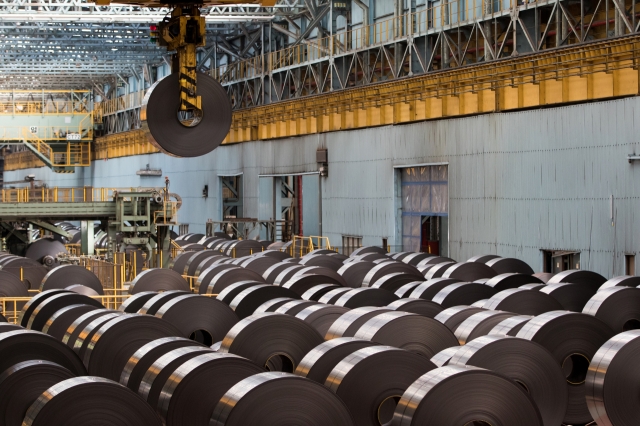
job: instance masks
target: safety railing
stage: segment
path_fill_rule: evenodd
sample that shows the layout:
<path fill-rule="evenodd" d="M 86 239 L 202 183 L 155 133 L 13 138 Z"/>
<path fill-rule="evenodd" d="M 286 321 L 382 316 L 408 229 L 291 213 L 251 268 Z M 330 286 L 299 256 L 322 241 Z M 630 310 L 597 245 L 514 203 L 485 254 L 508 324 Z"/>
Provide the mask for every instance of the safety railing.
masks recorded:
<path fill-rule="evenodd" d="M 82 257 L 80 260 L 80 265 L 93 272 L 99 279 L 104 289 L 107 290 L 121 291 L 124 287 L 126 272 L 125 264 L 119 264 L 89 257 Z"/>
<path fill-rule="evenodd" d="M 154 222 L 158 225 L 170 225 L 177 224 L 177 217 L 178 203 L 173 201 L 165 201 L 162 210 L 156 210 L 154 213 Z"/>
<path fill-rule="evenodd" d="M 29 168 L 34 168 L 43 167 L 46 165 L 31 151 L 21 151 L 17 152 L 5 154 L 4 170 L 7 171 L 19 170 Z"/>
<path fill-rule="evenodd" d="M 46 141 L 91 141 L 93 138 L 93 121 L 90 114 L 77 125 L 71 126 L 32 126 L 28 127 L 22 126 L 4 126 L 0 127 L 0 140 L 25 140 L 40 139 Z"/>
<path fill-rule="evenodd" d="M 130 109 L 139 107 L 142 103 L 145 94 L 144 90 L 131 93 L 112 99 L 103 101 L 95 104 L 94 109 L 95 114 L 99 117 L 101 117 Z"/>
<path fill-rule="evenodd" d="M 155 188 L 105 188 L 83 187 L 64 187 L 42 188 L 27 188 L 4 189 L 0 190 L 0 201 L 8 203 L 47 202 L 47 203 L 58 202 L 70 203 L 93 202 L 112 202 L 116 193 L 120 193 L 148 191 Z"/>
<path fill-rule="evenodd" d="M 20 101 L 22 100 L 12 101 L 2 100 L 0 103 L 0 115 L 40 114 L 49 115 L 64 114 L 64 115 L 89 112 L 90 105 L 85 101 L 42 101 Z"/>

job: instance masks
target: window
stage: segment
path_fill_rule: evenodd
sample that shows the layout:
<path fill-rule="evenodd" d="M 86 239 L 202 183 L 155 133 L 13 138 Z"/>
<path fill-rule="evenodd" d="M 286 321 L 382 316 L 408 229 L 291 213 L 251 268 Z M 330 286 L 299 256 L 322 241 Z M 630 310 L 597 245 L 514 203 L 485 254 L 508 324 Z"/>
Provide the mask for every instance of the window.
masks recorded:
<path fill-rule="evenodd" d="M 625 275 L 629 275 L 634 276 L 635 274 L 635 254 L 628 254 L 626 255 L 625 256 Z"/>
<path fill-rule="evenodd" d="M 576 269 L 580 269 L 580 252 L 564 251 L 542 250 L 543 258 L 543 266 L 544 272 L 551 273 L 558 273 L 567 270 Z"/>
<path fill-rule="evenodd" d="M 362 236 L 358 236 L 342 235 L 342 242 L 343 250 L 342 254 L 350 257 L 351 253 L 362 246 Z"/>

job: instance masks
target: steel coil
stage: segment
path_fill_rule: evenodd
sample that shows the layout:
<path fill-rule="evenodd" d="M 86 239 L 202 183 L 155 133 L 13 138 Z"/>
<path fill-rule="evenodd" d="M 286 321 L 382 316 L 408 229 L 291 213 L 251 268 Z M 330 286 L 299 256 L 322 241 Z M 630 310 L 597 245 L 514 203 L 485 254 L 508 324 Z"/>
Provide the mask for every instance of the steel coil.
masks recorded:
<path fill-rule="evenodd" d="M 563 310 L 563 306 L 554 298 L 542 292 L 533 290 L 528 290 L 520 288 L 511 288 L 500 292 L 494 295 L 484 303 L 482 307 L 486 309 L 512 312 L 522 315 L 538 315 L 546 312 L 558 310 Z"/>
<path fill-rule="evenodd" d="M 235 296 L 228 305 L 236 314 L 238 318 L 243 319 L 254 314 L 257 308 L 267 301 L 273 299 L 287 297 L 285 298 L 297 299 L 299 296 L 294 292 L 288 289 L 267 284 L 257 284 L 244 289 Z M 225 336 L 221 336 L 220 340 Z"/>
<path fill-rule="evenodd" d="M 172 325 L 158 318 L 146 315 L 132 314 L 124 314 L 103 324 L 93 335 L 84 355 L 83 360 L 90 375 L 95 375 L 113 380 L 119 380 L 125 366 L 132 355 L 141 347 L 150 341 L 165 337 L 179 336 L 180 332 Z"/>
<path fill-rule="evenodd" d="M 432 357 L 431 357 L 430 361 L 438 367 L 442 367 L 448 365 L 449 361 L 461 347 L 459 346 L 454 346 L 442 350 Z"/>
<path fill-rule="evenodd" d="M 16 364 L 24 361 L 37 360 L 50 361 L 58 364 L 68 369 L 76 376 L 86 375 L 86 370 L 81 361 L 71 349 L 51 336 L 39 332 L 27 330 L 15 330 L 2 333 L 0 333 L 0 371 L 4 371 Z"/>
<path fill-rule="evenodd" d="M 219 252 L 216 252 L 212 250 L 203 250 L 198 252 L 192 253 L 188 258 L 183 270 L 181 271 L 175 271 L 182 275 L 195 276 L 199 266 L 204 261 L 209 258 L 219 258 L 220 256 Z"/>
<path fill-rule="evenodd" d="M 597 288 L 589 285 L 574 283 L 555 283 L 553 284 L 549 284 L 539 290 L 539 292 L 549 295 L 558 301 L 564 310 L 567 310 L 577 312 L 581 312 L 589 301 L 597 292 Z"/>
<path fill-rule="evenodd" d="M 215 297 L 219 300 L 229 305 L 237 295 L 241 293 L 245 289 L 260 285 L 266 285 L 260 282 L 252 281 L 242 281 L 235 283 L 231 284 L 224 289 Z"/>
<path fill-rule="evenodd" d="M 360 308 L 354 309 L 345 313 L 335 320 L 325 335 L 325 339 L 329 340 L 341 337 L 353 337 L 360 327 L 373 317 L 386 312 L 391 312 L 392 310 L 386 307 L 362 307 Z"/>
<path fill-rule="evenodd" d="M 599 287 L 598 291 L 613 287 L 636 287 L 640 286 L 640 276 L 630 276 L 626 275 L 624 276 L 619 276 L 612 278 L 604 283 Z"/>
<path fill-rule="evenodd" d="M 589 300 L 584 308 L 583 313 L 594 316 L 608 325 L 616 334 L 635 329 L 640 329 L 640 289 L 633 287 L 610 287 L 598 292 Z"/>
<path fill-rule="evenodd" d="M 458 279 L 462 281 L 471 282 L 483 278 L 492 278 L 498 275 L 495 270 L 485 264 L 474 262 L 467 262 L 463 263 L 459 263 L 452 265 L 446 270 L 442 276 L 445 278 L 451 278 Z"/>
<path fill-rule="evenodd" d="M 564 423 L 569 424 L 583 424 L 592 421 L 585 399 L 586 390 L 585 381 L 590 362 L 600 347 L 615 334 L 610 327 L 601 321 L 589 315 L 564 311 L 554 311 L 537 316 L 527 322 L 517 334 L 517 336 L 540 344 L 550 352 L 565 374 L 569 398 Z"/>
<path fill-rule="evenodd" d="M 415 282 L 415 276 L 402 273 L 392 273 L 382 277 L 375 282 L 370 288 L 377 288 L 385 290 L 394 293 L 402 287 L 407 284 Z"/>
<path fill-rule="evenodd" d="M 441 305 L 445 309 L 450 307 L 462 305 L 469 305 L 481 299 L 491 298 L 495 293 L 494 289 L 486 285 L 474 283 L 463 283 L 465 282 L 451 284 L 441 290 L 433 297 L 433 301 Z"/>
<path fill-rule="evenodd" d="M 218 402 L 231 387 L 246 378 L 263 372 L 263 370 L 247 359 L 226 353 L 208 353 L 199 355 L 185 362 L 177 368 L 165 382 L 160 394 L 156 409 L 163 418 L 167 426 L 208 426 L 214 409 Z"/>
<path fill-rule="evenodd" d="M 306 307 L 294 315 L 298 318 L 306 322 L 314 328 L 323 336 L 325 336 L 331 326 L 340 316 L 349 311 L 349 309 L 347 308 L 337 306 L 320 304 L 315 304 Z"/>
<path fill-rule="evenodd" d="M 519 273 L 503 273 L 490 278 L 484 283 L 494 288 L 497 292 L 508 289 L 520 287 L 527 284 L 545 284 L 540 280 L 530 275 Z"/>
<path fill-rule="evenodd" d="M 494 327 L 506 319 L 515 316 L 515 313 L 486 310 L 472 315 L 463 321 L 456 329 L 454 333 L 457 338 L 460 345 L 464 345 L 482 336 L 489 334 Z"/>
<path fill-rule="evenodd" d="M 150 406 L 157 410 L 159 401 L 163 387 L 177 368 L 178 368 L 186 362 L 200 355 L 214 353 L 211 349 L 207 347 L 194 345 L 174 349 L 157 358 L 144 374 L 137 392 Z"/>
<path fill-rule="evenodd" d="M 301 295 L 301 298 L 305 300 L 317 301 L 325 294 L 330 291 L 334 289 L 340 288 L 341 287 L 334 284 L 320 284 L 314 286 L 310 288 Z"/>
<path fill-rule="evenodd" d="M 11 298 L 18 297 L 29 297 L 28 289 L 27 285 L 14 275 L 6 271 L 0 270 L 0 297 L 7 297 Z"/>
<path fill-rule="evenodd" d="M 430 358 L 443 349 L 457 345 L 457 340 L 454 334 L 445 326 L 436 320 L 419 315 L 403 312 L 386 312 L 372 318 L 359 328 L 353 337 L 399 348 Z"/>
<path fill-rule="evenodd" d="M 400 311 L 414 313 L 425 316 L 429 318 L 435 318 L 443 309 L 440 305 L 432 301 L 421 299 L 406 298 L 397 300 L 387 305 L 388 308 L 395 311 Z"/>
<path fill-rule="evenodd" d="M 0 321 L 0 333 L 5 333 L 11 331 L 20 330 L 24 330 L 24 328 L 19 325 L 6 322 L 7 321 Z"/>
<path fill-rule="evenodd" d="M 369 306 L 380 307 L 385 306 L 399 299 L 397 296 L 391 292 L 374 287 L 370 288 L 364 287 L 366 288 L 351 289 L 340 296 L 333 304 L 351 309 Z"/>
<path fill-rule="evenodd" d="M 230 330 L 223 340 L 219 351 L 239 355 L 254 361 L 258 366 L 263 366 L 270 371 L 278 371 L 293 372 L 306 353 L 323 342 L 323 338 L 313 327 L 302 320 L 288 315 L 273 313 L 262 313 L 243 319 Z"/>
<path fill-rule="evenodd" d="M 59 294 L 69 294 L 73 293 L 67 290 L 59 289 L 42 292 L 37 294 L 24 304 L 19 315 L 18 322 L 21 326 L 26 327 L 28 324 L 31 316 L 38 306 L 49 298 L 53 297 Z"/>
<path fill-rule="evenodd" d="M 273 312 L 295 316 L 301 311 L 308 307 L 312 306 L 319 305 L 318 303 L 313 301 L 299 300 L 293 300 L 284 304 L 279 307 Z M 329 305 L 324 305 L 320 304 L 320 306 L 327 306 Z"/>
<path fill-rule="evenodd" d="M 370 246 L 363 246 L 365 247 L 360 247 L 351 252 L 350 257 L 354 257 L 369 253 L 375 253 L 383 255 L 387 255 L 387 251 L 383 248 L 382 247 Z"/>
<path fill-rule="evenodd" d="M 519 259 L 513 258 L 496 258 L 483 262 L 488 266 L 495 270 L 497 274 L 514 273 L 531 275 L 535 273 L 532 268 L 525 262 Z"/>
<path fill-rule="evenodd" d="M 343 287 L 339 288 L 333 289 L 327 292 L 318 299 L 318 303 L 329 304 L 333 304 L 344 294 L 353 289 L 350 287 Z"/>
<path fill-rule="evenodd" d="M 65 290 L 68 290 L 78 294 L 85 295 L 83 296 L 95 297 L 100 296 L 96 291 L 86 286 L 78 284 L 76 284 L 65 288 Z"/>
<path fill-rule="evenodd" d="M 412 266 L 416 266 L 420 263 L 425 260 L 436 256 L 432 254 L 428 253 L 411 253 L 400 260 L 404 263 L 406 263 Z"/>
<path fill-rule="evenodd" d="M 280 263 L 280 259 L 274 257 L 258 254 L 260 255 L 254 255 L 240 264 L 242 267 L 253 271 L 262 276 L 269 268 L 276 264 Z"/>
<path fill-rule="evenodd" d="M 310 289 L 318 285 L 326 284 L 330 284 L 342 286 L 340 283 L 333 279 L 324 275 L 312 274 L 304 274 L 302 275 L 295 276 L 283 283 L 280 287 L 285 288 L 295 293 L 299 296 L 301 296 Z"/>
<path fill-rule="evenodd" d="M 527 322 L 533 318 L 533 316 L 521 315 L 523 316 L 513 316 L 504 320 L 496 325 L 488 334 L 490 335 L 505 336 L 516 336 L 521 329 Z"/>
<path fill-rule="evenodd" d="M 573 283 L 587 285 L 590 287 L 598 288 L 607 281 L 603 276 L 595 272 L 586 270 L 567 270 L 556 274 L 547 281 L 547 284 L 568 283 Z"/>
<path fill-rule="evenodd" d="M 486 310 L 482 308 L 462 305 L 444 309 L 440 314 L 436 315 L 434 319 L 442 323 L 453 332 L 454 332 L 461 323 L 473 314 Z"/>
<path fill-rule="evenodd" d="M 436 278 L 441 278 L 450 266 L 456 265 L 456 262 L 443 262 L 441 263 L 433 264 L 429 264 L 424 266 L 420 268 L 420 271 L 423 275 L 426 280 L 430 280 Z"/>
<path fill-rule="evenodd" d="M 172 290 L 170 291 L 166 291 L 161 293 L 157 293 L 146 301 L 143 306 L 139 309 L 137 313 L 145 315 L 155 315 L 157 312 L 164 304 L 173 299 L 179 297 L 183 295 L 190 295 L 191 293 L 186 291 L 178 290 Z"/>
<path fill-rule="evenodd" d="M 198 343 L 191 340 L 180 337 L 166 337 L 149 342 L 141 347 L 130 357 L 121 374 L 118 382 L 137 393 L 144 376 L 154 362 L 164 355 L 175 349 L 186 347 L 199 347 Z"/>
<path fill-rule="evenodd" d="M 341 337 L 324 342 L 317 346 L 307 353 L 295 370 L 295 374 L 315 381 L 321 384 L 325 384 L 327 378 L 336 366 L 346 357 L 356 351 L 365 348 L 378 345 L 376 343 L 350 337 Z"/>
<path fill-rule="evenodd" d="M 29 289 L 39 289 L 42 281 L 49 271 L 45 266 L 31 259 L 15 256 L 8 256 L 2 263 L 1 270 L 10 273 L 25 282 Z"/>
<path fill-rule="evenodd" d="M 231 125 L 231 105 L 224 89 L 214 78 L 202 73 L 197 73 L 197 83 L 196 95 L 201 97 L 201 120 L 197 125 L 190 127 L 181 123 L 177 115 L 178 108 L 180 101 L 178 73 L 172 73 L 155 83 L 148 90 L 143 100 L 140 114 L 142 122 L 142 127 L 149 142 L 164 153 L 178 157 L 199 157 L 212 151 L 222 143 L 226 136 Z"/>
<path fill-rule="evenodd" d="M 499 425 L 542 426 L 543 422 L 540 413 L 529 395 L 522 391 L 516 383 L 497 373 L 476 367 L 445 366 L 432 370 L 418 379 L 407 389 L 398 403 L 393 420 L 393 426 L 446 425 Z"/>
<path fill-rule="evenodd" d="M 43 291 L 55 289 L 63 289 L 74 284 L 80 284 L 89 287 L 101 295 L 104 294 L 102 286 L 99 279 L 94 273 L 83 267 L 75 265 L 60 265 L 48 272 L 42 280 L 40 287 L 40 291 Z"/>
<path fill-rule="evenodd" d="M 614 336 L 598 349 L 590 364 L 586 379 L 586 402 L 590 413 L 597 425 L 602 426 L 635 425 L 640 424 L 640 413 L 637 400 L 638 378 L 638 360 L 640 356 L 640 330 L 631 330 Z"/>
<path fill-rule="evenodd" d="M 420 285 L 425 282 L 423 281 L 412 281 L 408 283 L 403 285 L 394 292 L 394 294 L 400 298 L 409 298 L 411 293 Z"/>
<path fill-rule="evenodd" d="M 22 426 L 53 426 L 84 425 L 93 424 L 98 425 L 141 426 L 161 426 L 160 417 L 144 401 L 127 388 L 113 381 L 97 377 L 79 377 L 69 379 L 52 386 L 39 396 L 27 412 Z"/>
<path fill-rule="evenodd" d="M 29 245 L 25 253 L 25 257 L 29 258 L 50 267 L 55 264 L 59 255 L 69 253 L 62 242 L 49 238 L 40 238 Z"/>
<path fill-rule="evenodd" d="M 412 298 L 418 298 L 428 300 L 432 300 L 435 295 L 441 290 L 448 286 L 448 285 L 461 282 L 460 280 L 447 278 L 435 278 L 423 282 L 414 289 L 407 297 Z"/>
<path fill-rule="evenodd" d="M 317 266 L 330 269 L 334 271 L 338 271 L 343 265 L 343 263 L 341 260 L 329 255 L 316 255 L 303 258 L 300 262 L 301 265 L 310 266 Z"/>
<path fill-rule="evenodd" d="M 142 292 L 152 291 L 157 292 L 163 292 L 176 290 L 185 291 L 190 291 L 189 283 L 178 273 L 170 269 L 155 268 L 146 270 L 137 275 L 135 279 L 131 283 L 129 289 L 129 294 L 136 294 Z"/>
<path fill-rule="evenodd" d="M 52 386 L 65 380 L 76 377 L 71 371 L 53 362 L 38 360 L 19 362 L 3 372 L 0 376 L 0 424 L 4 426 L 21 426 L 28 409 L 39 396 Z"/>
<path fill-rule="evenodd" d="M 103 325 L 113 319 L 123 315 L 123 314 L 117 311 L 113 311 L 105 315 L 97 317 L 84 326 L 73 344 L 72 348 L 81 360 L 84 360 L 84 357 L 93 337 L 100 328 Z M 86 368 L 88 363 L 84 363 Z"/>
<path fill-rule="evenodd" d="M 273 312 L 281 306 L 286 303 L 290 301 L 296 300 L 297 299 L 286 297 L 280 297 L 278 298 L 270 299 L 261 304 L 253 313 L 257 314 L 265 312 Z"/>
<path fill-rule="evenodd" d="M 263 278 L 258 274 L 250 270 L 242 268 L 236 269 L 229 269 L 219 272 L 210 282 L 205 292 L 207 294 L 222 294 L 229 287 L 235 284 L 243 282 L 252 282 L 258 284 L 264 284 Z"/>
<path fill-rule="evenodd" d="M 241 269 L 240 267 L 233 265 L 221 263 L 215 263 L 210 266 L 199 274 L 194 287 L 195 292 L 201 294 L 205 294 L 211 281 L 221 272 L 225 270 L 232 269 Z"/>
<path fill-rule="evenodd" d="M 408 387 L 420 377 L 437 367 L 429 359 L 407 351 L 387 346 L 373 346 L 359 349 L 348 355 L 336 365 L 327 378 L 325 385 L 345 402 L 354 420 L 355 426 L 366 426 L 378 424 L 387 424 L 392 420 L 397 402 Z"/>
<path fill-rule="evenodd" d="M 251 425 L 272 426 L 293 425 L 318 426 L 352 426 L 353 422 L 350 414 L 343 402 L 324 386 L 306 378 L 286 373 L 269 372 L 255 375 L 244 379 L 228 390 L 218 403 L 213 412 L 209 425 L 214 426 L 244 426 Z M 295 409 L 282 409 L 274 410 L 273 407 L 295 407 Z"/>
<path fill-rule="evenodd" d="M 47 298 L 37 305 L 29 317 L 26 328 L 37 331 L 42 331 L 50 317 L 54 315 L 59 310 L 70 305 L 81 304 L 92 306 L 99 309 L 104 307 L 100 302 L 87 296 L 71 292 L 72 293 L 60 293 Z"/>
<path fill-rule="evenodd" d="M 73 348 L 78 337 L 83 330 L 85 326 L 97 318 L 103 316 L 112 314 L 120 311 L 116 311 L 104 309 L 97 309 L 95 310 L 91 310 L 76 317 L 66 330 L 62 339 L 62 342 L 69 347 Z"/>
<path fill-rule="evenodd" d="M 482 336 L 472 341 L 461 348 L 453 355 L 448 364 L 464 367 L 469 366 L 481 367 L 501 374 L 511 379 L 521 386 L 531 397 L 539 410 L 545 426 L 556 426 L 561 424 L 565 415 L 568 399 L 564 376 L 560 367 L 548 351 L 540 345 L 527 340 L 510 337 L 492 336 Z"/>
<path fill-rule="evenodd" d="M 140 292 L 133 295 L 124 300 L 122 304 L 118 308 L 118 310 L 125 313 L 137 313 L 146 303 L 146 302 L 159 293 L 152 291 L 148 291 L 146 292 Z"/>
<path fill-rule="evenodd" d="M 377 265 L 368 272 L 362 282 L 362 287 L 373 287 L 376 282 L 387 275 L 395 273 L 402 273 L 414 278 L 412 280 L 417 280 L 422 279 L 422 275 L 415 267 L 399 262 L 391 262 L 387 263 L 382 263 Z"/>
<path fill-rule="evenodd" d="M 215 342 L 222 340 L 227 333 L 239 320 L 238 313 L 233 311 L 228 305 L 213 298 L 192 294 L 184 294 L 170 300 L 160 307 L 154 316 L 161 319 L 172 325 L 180 332 L 179 336 L 210 346 Z"/>
<path fill-rule="evenodd" d="M 490 254 L 487 254 L 483 255 L 477 255 L 472 257 L 467 260 L 467 262 L 472 262 L 485 263 L 493 259 L 497 259 L 501 257 L 499 256 Z"/>
<path fill-rule="evenodd" d="M 356 288 L 361 287 L 364 279 L 371 269 L 372 269 L 377 265 L 372 262 L 368 261 L 352 261 L 354 262 L 345 263 L 337 272 L 342 276 L 349 287 Z"/>
<path fill-rule="evenodd" d="M 546 284 L 533 283 L 531 284 L 525 284 L 519 287 L 520 288 L 528 290 L 533 290 L 538 291 L 547 286 L 546 285 Z"/>

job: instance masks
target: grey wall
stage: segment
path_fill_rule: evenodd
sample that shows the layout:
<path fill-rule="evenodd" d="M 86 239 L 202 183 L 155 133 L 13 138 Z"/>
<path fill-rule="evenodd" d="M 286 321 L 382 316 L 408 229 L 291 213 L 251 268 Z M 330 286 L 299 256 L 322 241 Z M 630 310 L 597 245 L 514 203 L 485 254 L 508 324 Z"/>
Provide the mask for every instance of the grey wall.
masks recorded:
<path fill-rule="evenodd" d="M 173 190 L 185 199 L 179 220 L 192 224 L 190 231 L 203 231 L 206 218 L 219 219 L 220 210 L 218 197 L 201 198 L 202 185 L 209 183 L 210 194 L 217 194 L 218 175 L 244 173 L 245 217 L 267 217 L 268 201 L 258 190 L 268 190 L 268 181 L 259 185 L 258 174 L 289 174 L 316 171 L 315 150 L 322 146 L 329 149 L 329 177 L 322 180 L 322 233 L 339 246 L 342 234 L 362 235 L 364 245 L 378 244 L 387 236 L 391 245 L 397 244 L 396 228 L 397 206 L 394 185 L 394 166 L 421 163 L 449 162 L 449 253 L 454 259 L 463 260 L 482 252 L 522 258 L 539 271 L 542 267 L 541 249 L 581 251 L 582 268 L 595 270 L 606 276 L 624 273 L 624 254 L 640 251 L 640 227 L 634 212 L 640 211 L 640 164 L 628 164 L 627 154 L 640 152 L 640 97 L 619 100 L 547 109 L 495 114 L 307 136 L 280 140 L 255 142 L 222 147 L 203 157 L 195 159 L 179 159 L 157 154 L 95 162 L 94 167 L 74 175 L 54 175 L 44 168 L 5 173 L 5 180 L 17 180 L 32 173 L 52 186 L 92 185 L 97 187 L 162 186 L 162 178 L 140 178 L 134 174 L 148 163 L 170 177 Z M 610 198 L 614 196 L 615 226 L 611 225 Z"/>

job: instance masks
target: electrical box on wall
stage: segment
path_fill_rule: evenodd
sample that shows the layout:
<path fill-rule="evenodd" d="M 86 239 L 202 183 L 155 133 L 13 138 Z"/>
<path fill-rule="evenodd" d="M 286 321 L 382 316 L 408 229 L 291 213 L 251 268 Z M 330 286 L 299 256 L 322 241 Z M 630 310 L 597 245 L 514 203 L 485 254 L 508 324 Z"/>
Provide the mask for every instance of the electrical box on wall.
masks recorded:
<path fill-rule="evenodd" d="M 316 149 L 316 160 L 318 164 L 318 170 L 321 177 L 328 177 L 328 149 Z"/>

